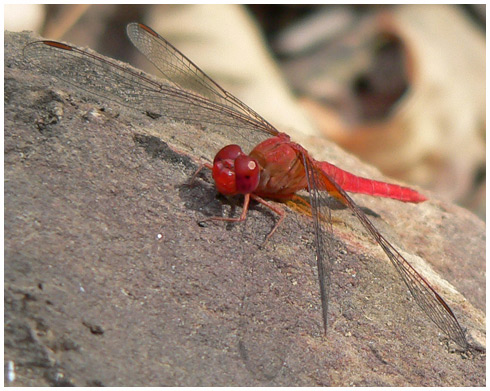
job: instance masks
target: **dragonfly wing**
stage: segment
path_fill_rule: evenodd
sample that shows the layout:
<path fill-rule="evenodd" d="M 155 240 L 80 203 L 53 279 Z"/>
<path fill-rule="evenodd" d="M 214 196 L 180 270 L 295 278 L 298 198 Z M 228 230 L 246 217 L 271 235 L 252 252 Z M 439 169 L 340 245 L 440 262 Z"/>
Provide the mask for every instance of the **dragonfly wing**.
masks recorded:
<path fill-rule="evenodd" d="M 368 218 L 349 196 L 341 187 L 319 168 L 317 170 L 315 166 L 308 168 L 307 172 L 309 177 L 313 178 L 312 183 L 322 189 L 324 189 L 347 206 L 353 212 L 364 227 L 381 247 L 392 263 L 411 293 L 417 303 L 425 312 L 429 317 L 447 336 L 463 348 L 467 348 L 467 342 L 463 331 L 451 309 L 438 293 L 429 284 L 389 242 L 385 239 Z M 318 202 L 314 200 L 321 198 L 317 195 L 312 196 L 312 202 Z M 319 178 L 322 185 L 318 185 Z"/>
<path fill-rule="evenodd" d="M 326 200 L 328 193 L 325 188 L 321 171 L 317 170 L 314 163 L 305 151 L 300 151 L 306 175 L 315 234 L 316 250 L 316 255 L 321 301 L 324 330 L 326 335 L 328 322 L 328 314 L 329 292 L 331 280 L 331 273 L 333 265 L 333 246 L 332 241 L 333 235 L 331 221 L 331 212 L 327 205 Z"/>
<path fill-rule="evenodd" d="M 204 90 L 196 87 L 197 91 L 187 90 L 175 83 L 157 80 L 135 69 L 91 52 L 53 41 L 38 41 L 28 44 L 24 49 L 24 56 L 27 61 L 45 72 L 78 88 L 105 99 L 136 110 L 145 111 L 167 119 L 206 127 L 208 139 L 219 140 L 220 145 L 235 143 L 251 149 L 258 143 L 279 132 L 264 120 L 250 109 L 246 112 L 244 104 L 238 104 L 239 100 L 222 89 L 224 95 L 218 95 L 219 87 L 206 76 L 205 82 L 216 86 L 216 94 L 209 92 L 205 96 L 198 93 Z M 184 59 L 179 65 L 187 71 L 182 70 L 189 78 L 194 77 L 194 84 L 202 82 L 204 74 L 196 69 L 190 71 L 188 65 L 192 62 L 171 46 L 166 46 L 169 57 L 171 53 Z M 201 153 L 212 161 L 216 150 L 205 145 L 197 146 L 202 148 Z M 203 138 L 195 137 L 194 141 L 198 144 Z M 160 36 L 156 42 L 166 42 Z"/>
<path fill-rule="evenodd" d="M 139 23 L 130 23 L 127 27 L 127 34 L 133 44 L 161 73 L 169 82 L 183 89 L 192 91 L 221 106 L 227 107 L 234 112 L 242 112 L 248 117 L 250 121 L 255 121 L 261 128 L 266 129 L 272 134 L 277 134 L 277 130 L 262 117 L 237 98 L 220 86 L 213 80 L 195 64 L 169 42 L 155 32 L 149 27 Z"/>

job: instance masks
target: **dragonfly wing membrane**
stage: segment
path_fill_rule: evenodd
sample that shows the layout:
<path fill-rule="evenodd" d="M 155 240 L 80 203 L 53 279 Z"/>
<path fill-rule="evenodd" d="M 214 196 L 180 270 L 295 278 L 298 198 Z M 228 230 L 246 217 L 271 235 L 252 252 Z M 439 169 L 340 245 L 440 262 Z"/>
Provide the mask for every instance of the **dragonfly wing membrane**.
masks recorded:
<path fill-rule="evenodd" d="M 364 227 L 380 246 L 388 257 L 406 285 L 417 303 L 433 322 L 448 336 L 461 347 L 466 348 L 467 342 L 463 331 L 451 309 L 442 298 L 429 284 L 390 243 L 386 240 L 362 211 L 342 188 L 322 171 L 318 168 L 316 177 L 323 177 L 321 181 L 327 184 L 323 186 L 327 190 L 333 188 L 334 196 L 348 206 Z"/>
<path fill-rule="evenodd" d="M 220 106 L 227 107 L 234 112 L 247 114 L 248 120 L 256 121 L 258 126 L 272 135 L 278 134 L 278 131 L 261 116 L 241 101 L 220 86 L 195 64 L 169 42 L 151 29 L 143 24 L 137 23 L 130 23 L 127 27 L 127 33 L 134 46 L 161 72 L 164 77 L 174 85 L 181 87 L 183 89 L 192 91 L 216 103 Z"/>
<path fill-rule="evenodd" d="M 314 163 L 305 151 L 301 151 L 302 160 L 305 170 L 309 195 L 315 235 L 317 268 L 321 300 L 324 331 L 327 334 L 329 293 L 331 281 L 331 275 L 333 264 L 332 253 L 333 255 L 332 241 L 333 235 L 331 221 L 331 213 L 326 204 L 325 199 L 328 195 L 322 183 L 319 170 L 317 170 Z"/>
<path fill-rule="evenodd" d="M 81 90 L 132 109 L 156 114 L 170 120 L 192 124 L 198 126 L 206 126 L 207 137 L 212 139 L 213 132 L 221 143 L 235 143 L 251 149 L 257 144 L 278 131 L 259 116 L 252 117 L 239 106 L 233 103 L 236 99 L 227 97 L 211 100 L 194 91 L 182 89 L 179 85 L 157 80 L 135 69 L 99 55 L 67 45 L 49 41 L 37 41 L 29 44 L 24 49 L 24 56 L 27 61 L 47 73 Z M 207 158 L 212 161 L 214 148 L 211 148 Z M 195 138 L 196 144 L 205 138 Z M 162 134 L 164 141 L 169 141 Z M 202 150 L 210 149 L 203 146 Z"/>

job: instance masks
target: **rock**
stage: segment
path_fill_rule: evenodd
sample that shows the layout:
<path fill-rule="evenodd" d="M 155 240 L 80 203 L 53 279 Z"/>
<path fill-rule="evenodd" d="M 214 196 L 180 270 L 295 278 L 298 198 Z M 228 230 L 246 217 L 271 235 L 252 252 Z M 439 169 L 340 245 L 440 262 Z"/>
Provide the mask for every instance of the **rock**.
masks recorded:
<path fill-rule="evenodd" d="M 241 206 L 216 195 L 208 173 L 202 173 L 192 185 L 188 182 L 197 167 L 193 159 L 173 151 L 171 135 L 193 141 L 196 152 L 205 127 L 177 124 L 99 99 L 41 72 L 22 61 L 22 47 L 34 38 L 28 34 L 5 33 L 5 361 L 15 363 L 15 386 L 75 385 L 136 386 L 312 386 L 316 385 L 465 386 L 485 385 L 485 357 L 475 349 L 465 353 L 446 347 L 445 338 L 413 301 L 393 267 L 346 209 L 333 210 L 334 249 L 328 335 L 323 337 L 311 219 L 292 210 L 267 245 L 261 245 L 277 218 L 261 206 L 253 206 L 244 225 L 210 222 L 201 227 L 198 222 L 215 215 L 238 214 Z M 416 206 L 358 196 L 359 204 L 379 213 L 370 218 L 390 240 L 406 250 L 409 261 L 423 255 L 433 270 L 431 279 L 457 315 L 473 346 L 484 344 L 485 226 L 476 217 L 457 207 L 434 200 Z M 324 142 L 333 159 L 357 162 L 360 175 L 374 171 Z"/>

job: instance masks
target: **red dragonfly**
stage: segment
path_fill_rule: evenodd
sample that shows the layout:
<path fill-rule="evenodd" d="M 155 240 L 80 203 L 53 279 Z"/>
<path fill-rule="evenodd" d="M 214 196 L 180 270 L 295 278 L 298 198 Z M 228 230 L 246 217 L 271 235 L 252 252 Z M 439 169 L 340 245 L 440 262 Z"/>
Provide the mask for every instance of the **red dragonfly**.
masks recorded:
<path fill-rule="evenodd" d="M 158 81 L 142 73 L 92 53 L 58 42 L 42 40 L 30 43 L 24 49 L 24 58 L 51 74 L 77 87 L 129 107 L 157 114 L 171 120 L 207 126 L 207 132 L 213 132 L 213 140 L 227 139 L 237 143 L 225 147 L 214 157 L 213 165 L 205 163 L 211 169 L 218 191 L 226 195 L 244 194 L 243 212 L 239 218 L 232 219 L 220 217 L 214 219 L 233 221 L 245 220 L 250 198 L 269 207 L 281 216 L 268 237 L 273 233 L 284 218 L 283 210 L 263 199 L 290 200 L 299 190 L 308 190 L 315 231 L 316 253 L 324 329 L 327 330 L 328 290 L 331 281 L 332 257 L 329 257 L 330 215 L 326 200 L 331 195 L 348 207 L 387 255 L 418 304 L 435 324 L 451 339 L 465 350 L 468 346 L 464 333 L 451 309 L 437 292 L 428 283 L 380 233 L 345 191 L 355 192 L 391 198 L 406 202 L 422 202 L 427 198 L 411 189 L 355 176 L 328 163 L 315 161 L 304 148 L 279 131 L 249 107 L 217 84 L 175 47 L 144 24 L 132 23 L 127 26 L 127 32 L 131 41 L 163 74 L 165 81 Z M 199 152 L 206 153 L 216 147 L 203 139 L 193 140 L 199 144 Z M 250 155 L 244 154 L 238 144 L 245 145 L 251 150 Z"/>

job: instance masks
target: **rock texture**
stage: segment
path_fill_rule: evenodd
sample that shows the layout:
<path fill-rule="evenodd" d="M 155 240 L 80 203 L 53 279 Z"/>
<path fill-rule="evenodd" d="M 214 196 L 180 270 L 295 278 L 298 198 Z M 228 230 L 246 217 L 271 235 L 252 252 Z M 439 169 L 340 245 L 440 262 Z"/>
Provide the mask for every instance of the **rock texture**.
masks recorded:
<path fill-rule="evenodd" d="M 190 158 L 177 154 L 167 146 L 176 130 L 192 141 L 206 136 L 203 128 L 171 123 L 95 98 L 36 70 L 22 60 L 21 51 L 32 35 L 5 33 L 5 364 L 16 377 L 9 385 L 28 386 L 70 385 L 141 386 L 481 386 L 485 384 L 484 330 L 485 254 L 485 226 L 476 217 L 457 207 L 437 201 L 408 206 L 395 201 L 356 197 L 361 205 L 370 209 L 373 221 L 387 237 L 406 251 L 408 260 L 424 258 L 418 265 L 450 304 L 466 331 L 473 349 L 463 353 L 450 344 L 413 301 L 392 266 L 347 210 L 333 210 L 334 258 L 328 335 L 323 336 L 315 267 L 312 221 L 292 210 L 268 244 L 261 245 L 277 218 L 261 206 L 253 206 L 245 224 L 197 223 L 212 215 L 239 215 L 241 206 L 218 196 L 206 172 L 191 186 L 188 181 L 198 166 Z M 356 161 L 323 141 L 333 160 Z M 358 174 L 369 174 L 375 171 L 356 162 Z"/>

